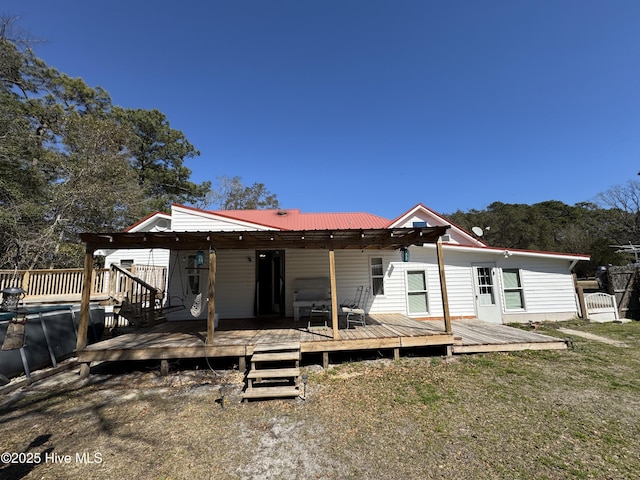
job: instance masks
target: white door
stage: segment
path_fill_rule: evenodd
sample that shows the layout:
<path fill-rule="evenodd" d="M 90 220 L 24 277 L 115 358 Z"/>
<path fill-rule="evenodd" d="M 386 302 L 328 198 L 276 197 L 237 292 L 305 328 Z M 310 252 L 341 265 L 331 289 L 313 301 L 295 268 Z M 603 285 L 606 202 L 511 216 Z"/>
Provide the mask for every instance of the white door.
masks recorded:
<path fill-rule="evenodd" d="M 476 313 L 478 319 L 495 323 L 502 323 L 502 317 L 497 288 L 496 269 L 494 264 L 478 264 L 473 266 Z"/>

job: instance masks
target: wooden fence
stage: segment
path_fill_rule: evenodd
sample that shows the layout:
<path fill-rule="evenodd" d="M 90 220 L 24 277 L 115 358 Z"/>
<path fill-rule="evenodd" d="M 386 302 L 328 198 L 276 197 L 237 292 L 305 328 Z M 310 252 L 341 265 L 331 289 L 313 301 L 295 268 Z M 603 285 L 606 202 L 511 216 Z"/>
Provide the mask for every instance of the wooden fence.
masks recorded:
<path fill-rule="evenodd" d="M 619 318 L 640 319 L 640 281 L 639 266 L 635 264 L 625 266 L 611 266 L 607 268 L 605 289 L 609 294 L 614 295 L 618 306 Z"/>

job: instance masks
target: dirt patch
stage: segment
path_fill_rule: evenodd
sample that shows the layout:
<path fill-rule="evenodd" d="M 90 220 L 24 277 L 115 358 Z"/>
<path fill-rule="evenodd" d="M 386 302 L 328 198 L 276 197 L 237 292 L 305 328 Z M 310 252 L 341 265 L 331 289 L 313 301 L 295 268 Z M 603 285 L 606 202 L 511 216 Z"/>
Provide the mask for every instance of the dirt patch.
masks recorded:
<path fill-rule="evenodd" d="M 565 328 L 560 328 L 557 330 L 568 335 L 573 335 L 588 339 L 597 341 L 609 344 L 615 346 L 625 348 L 630 346 L 623 342 L 618 341 L 610 339 L 610 338 L 595 334 L 578 330 Z"/>

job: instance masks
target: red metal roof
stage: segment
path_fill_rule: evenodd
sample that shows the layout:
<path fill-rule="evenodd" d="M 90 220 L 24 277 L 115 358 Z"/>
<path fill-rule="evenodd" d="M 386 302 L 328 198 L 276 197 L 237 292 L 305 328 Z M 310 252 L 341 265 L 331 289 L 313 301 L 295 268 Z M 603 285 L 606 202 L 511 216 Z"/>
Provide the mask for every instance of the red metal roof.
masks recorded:
<path fill-rule="evenodd" d="M 389 226 L 389 219 L 363 212 L 347 213 L 304 213 L 297 209 L 279 209 L 277 210 L 222 210 L 208 211 L 208 213 L 283 230 L 326 230 L 349 229 L 370 229 L 385 228 Z"/>

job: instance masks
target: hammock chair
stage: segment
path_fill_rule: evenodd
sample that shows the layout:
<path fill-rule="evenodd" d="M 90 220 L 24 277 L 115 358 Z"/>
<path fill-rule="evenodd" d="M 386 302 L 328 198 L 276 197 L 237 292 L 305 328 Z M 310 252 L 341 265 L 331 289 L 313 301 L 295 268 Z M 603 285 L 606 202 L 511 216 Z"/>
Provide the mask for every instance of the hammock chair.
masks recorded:
<path fill-rule="evenodd" d="M 177 252 L 169 275 L 173 276 L 173 272 L 177 271 L 180 279 L 181 293 L 181 297 L 173 297 L 169 297 L 169 304 L 167 308 L 186 309 L 187 307 L 184 302 L 189 294 L 189 290 L 196 295 L 189 309 L 190 314 L 195 318 L 199 317 L 202 312 L 202 292 L 197 292 L 185 285 L 182 266 L 181 265 L 180 256 Z M 174 298 L 178 298 L 180 301 L 180 305 L 171 305 L 171 300 Z M 176 270 L 176 264 L 178 268 Z M 198 291 L 199 289 L 199 283 L 198 285 Z"/>

